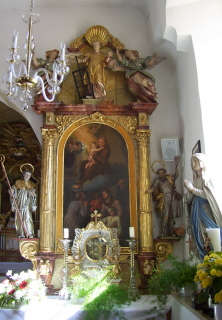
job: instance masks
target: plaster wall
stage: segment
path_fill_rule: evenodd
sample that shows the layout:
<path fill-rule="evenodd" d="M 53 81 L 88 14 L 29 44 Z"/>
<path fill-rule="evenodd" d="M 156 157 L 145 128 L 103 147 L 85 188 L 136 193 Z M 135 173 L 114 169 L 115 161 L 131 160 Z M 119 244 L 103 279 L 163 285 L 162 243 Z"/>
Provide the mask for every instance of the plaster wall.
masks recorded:
<path fill-rule="evenodd" d="M 182 89 L 182 82 L 180 81 L 181 91 L 183 88 L 184 92 L 179 101 L 179 105 L 181 109 L 182 124 L 185 124 L 184 139 L 186 151 L 191 150 L 196 140 L 201 139 L 204 132 L 203 151 L 207 155 L 212 178 L 217 195 L 222 193 L 221 177 L 215 159 L 215 151 L 218 159 L 222 157 L 222 150 L 220 147 L 220 138 L 221 116 L 222 114 L 220 102 L 221 98 L 221 83 L 220 76 L 222 72 L 222 64 L 220 58 L 222 54 L 222 43 L 221 39 L 222 29 L 222 2 L 219 0 L 206 1 L 208 0 L 180 1 L 167 0 L 166 18 L 167 24 L 175 27 L 178 35 L 191 35 L 193 46 L 193 51 L 190 47 L 187 52 L 188 56 L 189 70 L 185 71 L 187 63 L 181 63 L 185 59 L 180 57 L 180 72 L 181 76 L 185 72 L 186 78 Z M 188 168 L 186 164 L 185 173 L 185 177 L 189 179 Z M 222 208 L 222 200 L 218 197 L 218 202 Z M 197 72 L 198 82 L 194 78 L 195 72 Z M 184 158 L 187 163 L 187 154 Z M 198 92 L 195 88 L 199 88 L 199 98 Z M 201 121 L 203 125 L 203 131 L 201 128 Z M 191 83 L 194 86 L 192 91 Z"/>

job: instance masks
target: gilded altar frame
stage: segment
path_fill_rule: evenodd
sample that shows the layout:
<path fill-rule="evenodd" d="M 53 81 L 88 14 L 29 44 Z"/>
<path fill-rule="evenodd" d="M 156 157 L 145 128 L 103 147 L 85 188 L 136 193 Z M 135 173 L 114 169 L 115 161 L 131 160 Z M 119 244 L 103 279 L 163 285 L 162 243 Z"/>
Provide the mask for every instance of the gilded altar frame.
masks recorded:
<path fill-rule="evenodd" d="M 131 106 L 133 110 L 130 115 L 115 115 L 111 112 L 102 112 L 103 106 L 100 111 L 92 112 L 88 115 L 84 111 L 83 114 L 59 115 L 51 111 L 45 113 L 45 124 L 42 129 L 43 141 L 43 162 L 42 166 L 41 205 L 41 227 L 40 252 L 47 252 L 62 253 L 59 239 L 63 238 L 62 206 L 63 204 L 63 170 L 64 146 L 71 132 L 77 128 L 89 123 L 98 123 L 110 126 L 119 132 L 123 137 L 126 143 L 128 149 L 130 197 L 131 225 L 135 227 L 135 237 L 139 239 L 137 253 L 147 256 L 147 254 L 154 252 L 153 245 L 153 235 L 151 198 L 147 191 L 150 184 L 149 146 L 150 132 L 148 125 L 149 118 L 147 106 L 140 106 L 140 110 L 138 110 L 138 104 Z M 122 253 L 129 253 L 128 248 L 122 248 Z"/>
<path fill-rule="evenodd" d="M 125 127 L 121 125 L 121 120 L 117 117 L 110 117 L 108 118 L 99 113 L 96 113 L 91 116 L 82 118 L 73 116 L 66 118 L 67 123 L 69 123 L 62 133 L 58 141 L 57 149 L 56 168 L 56 181 L 64 181 L 64 147 L 68 138 L 72 132 L 83 126 L 87 124 L 102 124 L 110 127 L 118 131 L 125 140 L 128 152 L 128 158 L 129 188 L 130 200 L 129 204 L 130 210 L 130 225 L 135 227 L 136 234 L 135 235 L 137 238 L 137 206 L 136 179 L 135 160 L 137 152 L 135 142 L 129 134 Z M 55 237 L 57 241 L 62 238 L 63 234 L 63 205 L 63 201 L 64 197 L 63 192 L 63 183 L 57 183 L 56 192 L 56 208 L 57 206 L 56 215 L 56 233 Z M 57 123 L 61 124 L 64 120 L 64 117 L 57 117 L 56 119 Z M 58 245 L 56 251 L 60 251 Z"/>

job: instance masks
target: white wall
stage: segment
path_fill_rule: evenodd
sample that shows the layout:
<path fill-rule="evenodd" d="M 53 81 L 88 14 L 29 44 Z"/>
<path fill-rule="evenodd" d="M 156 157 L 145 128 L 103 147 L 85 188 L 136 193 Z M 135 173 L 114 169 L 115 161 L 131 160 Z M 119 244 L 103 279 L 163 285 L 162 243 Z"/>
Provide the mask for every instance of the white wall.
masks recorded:
<path fill-rule="evenodd" d="M 181 108 L 182 122 L 186 124 L 185 133 L 185 145 L 186 151 L 192 148 L 194 142 L 201 138 L 201 126 L 200 128 L 201 115 L 197 109 L 201 108 L 205 147 L 203 151 L 207 156 L 209 161 L 211 174 L 217 194 L 220 196 L 222 192 L 221 175 L 218 169 L 218 164 L 215 160 L 221 159 L 222 153 L 220 134 L 222 110 L 221 109 L 221 85 L 222 63 L 220 58 L 222 55 L 222 43 L 221 39 L 222 29 L 222 4 L 221 0 L 213 0 L 209 1 L 205 0 L 185 1 L 181 0 L 179 1 L 169 0 L 167 3 L 167 24 L 175 27 L 179 35 L 191 35 L 194 51 L 189 49 L 189 59 L 190 73 L 187 73 L 187 82 L 190 78 L 193 84 L 193 74 L 192 70 L 195 66 L 195 62 L 190 60 L 195 58 L 198 78 L 198 84 L 196 79 L 194 85 L 199 88 L 199 98 L 195 87 L 192 93 L 190 101 L 182 99 L 180 104 Z M 222 197 L 217 197 L 221 207 L 222 209 Z M 182 61 L 180 58 L 180 71 L 182 72 Z M 188 178 L 187 164 L 185 172 Z M 186 154 L 184 160 L 188 162 Z M 184 91 L 188 94 L 190 91 Z"/>

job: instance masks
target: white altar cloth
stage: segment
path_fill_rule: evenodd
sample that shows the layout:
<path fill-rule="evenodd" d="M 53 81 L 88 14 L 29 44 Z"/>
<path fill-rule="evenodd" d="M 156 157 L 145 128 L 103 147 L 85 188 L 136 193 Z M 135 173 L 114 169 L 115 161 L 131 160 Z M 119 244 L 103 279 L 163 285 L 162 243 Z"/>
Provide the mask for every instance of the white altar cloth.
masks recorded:
<path fill-rule="evenodd" d="M 70 301 L 65 300 L 61 300 L 57 297 L 51 296 L 38 303 L 31 303 L 18 309 L 12 308 L 8 308 L 0 309 L 0 319 L 3 320 L 84 320 L 84 312 L 81 304 L 71 304 Z M 125 315 L 126 319 L 131 320 L 146 320 L 152 318 L 152 316 L 147 314 L 147 312 L 151 307 L 149 301 L 152 298 L 147 296 L 142 296 L 141 298 L 134 302 L 129 306 L 124 307 Z M 161 320 L 166 320 L 166 313 L 171 309 L 168 306 L 162 317 L 155 318 Z M 119 317 L 113 316 L 110 320 L 117 320 Z"/>

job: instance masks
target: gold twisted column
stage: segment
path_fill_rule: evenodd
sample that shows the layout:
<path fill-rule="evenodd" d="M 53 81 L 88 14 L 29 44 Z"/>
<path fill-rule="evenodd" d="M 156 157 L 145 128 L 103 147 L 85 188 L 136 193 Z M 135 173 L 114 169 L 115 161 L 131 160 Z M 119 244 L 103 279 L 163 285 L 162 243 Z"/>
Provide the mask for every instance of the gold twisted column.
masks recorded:
<path fill-rule="evenodd" d="M 43 128 L 42 131 L 43 142 L 42 161 L 42 171 L 41 194 L 41 202 L 40 225 L 40 236 L 41 234 L 40 243 L 40 252 L 54 252 L 55 227 L 55 177 L 54 154 L 54 145 L 55 140 L 58 136 L 57 129 L 47 129 Z"/>
<path fill-rule="evenodd" d="M 148 126 L 140 126 L 136 131 L 136 137 L 138 142 L 139 156 L 139 198 L 139 253 L 138 257 L 140 265 L 140 271 L 143 276 L 141 279 L 142 284 L 141 287 L 146 289 L 148 277 L 152 274 L 153 268 L 155 264 L 156 258 L 156 254 L 154 249 L 153 240 L 153 229 L 152 214 L 151 195 L 147 191 L 150 185 L 150 131 Z"/>

